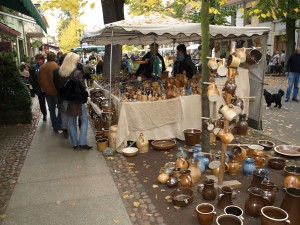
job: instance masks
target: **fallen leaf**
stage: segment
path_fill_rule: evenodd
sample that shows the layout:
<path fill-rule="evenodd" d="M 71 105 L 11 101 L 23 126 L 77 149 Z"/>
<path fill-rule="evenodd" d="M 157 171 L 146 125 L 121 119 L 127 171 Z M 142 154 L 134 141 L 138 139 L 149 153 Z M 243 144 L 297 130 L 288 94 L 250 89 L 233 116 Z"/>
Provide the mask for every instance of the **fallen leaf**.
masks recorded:
<path fill-rule="evenodd" d="M 152 216 L 154 214 L 147 213 L 146 215 L 148 216 Z"/>
<path fill-rule="evenodd" d="M 4 220 L 8 217 L 4 214 L 2 215 L 0 215 L 0 221 Z"/>
<path fill-rule="evenodd" d="M 148 179 L 147 181 L 145 178 L 144 183 L 148 182 Z"/>
<path fill-rule="evenodd" d="M 136 174 L 140 173 L 138 172 L 140 171 L 135 171 Z"/>
<path fill-rule="evenodd" d="M 81 165 L 80 167 L 78 164 L 77 169 L 81 168 Z"/>
<path fill-rule="evenodd" d="M 155 185 L 154 183 L 153 188 L 158 188 L 158 185 Z"/>
<path fill-rule="evenodd" d="M 128 194 L 124 194 L 126 195 L 123 195 L 123 199 L 127 199 L 128 198 Z"/>
<path fill-rule="evenodd" d="M 161 192 L 165 192 L 165 189 L 161 189 Z"/>
<path fill-rule="evenodd" d="M 167 200 L 171 198 L 171 196 L 166 196 L 165 199 Z"/>
<path fill-rule="evenodd" d="M 60 205 L 61 203 L 60 199 L 59 201 L 58 199 L 56 202 L 57 205 Z"/>
<path fill-rule="evenodd" d="M 135 163 L 128 163 L 128 166 L 135 166 Z"/>
<path fill-rule="evenodd" d="M 117 219 L 112 220 L 115 222 L 113 223 L 119 224 L 121 222 Z"/>
<path fill-rule="evenodd" d="M 71 206 L 75 206 L 76 204 L 76 202 L 74 201 L 70 201 L 69 204 Z"/>
<path fill-rule="evenodd" d="M 108 157 L 107 158 L 107 159 L 112 160 L 114 160 L 114 157 L 110 157 L 112 156 Z"/>
<path fill-rule="evenodd" d="M 174 206 L 175 209 L 180 209 L 180 207 L 178 206 Z"/>
<path fill-rule="evenodd" d="M 139 207 L 140 203 L 136 201 L 134 203 L 133 201 L 133 205 L 136 207 Z"/>

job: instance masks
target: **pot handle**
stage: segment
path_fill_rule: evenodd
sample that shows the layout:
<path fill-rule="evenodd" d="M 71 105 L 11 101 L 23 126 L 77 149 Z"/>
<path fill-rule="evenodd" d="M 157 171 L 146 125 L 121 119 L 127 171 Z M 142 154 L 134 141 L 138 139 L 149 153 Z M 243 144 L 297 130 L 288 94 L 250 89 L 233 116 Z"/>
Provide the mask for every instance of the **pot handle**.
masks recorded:
<path fill-rule="evenodd" d="M 218 200 L 220 200 L 223 195 L 224 197 L 224 194 L 222 192 L 220 195 L 219 193 Z"/>
<path fill-rule="evenodd" d="M 271 205 L 270 199 L 266 196 L 262 196 L 263 199 L 265 200 L 264 203 L 265 206 L 270 205 Z"/>
<path fill-rule="evenodd" d="M 273 190 L 273 192 L 277 193 L 279 189 L 277 185 L 274 185 Z"/>
<path fill-rule="evenodd" d="M 197 190 L 198 192 L 202 192 L 204 187 L 204 184 L 199 184 Z"/>
<path fill-rule="evenodd" d="M 290 224 L 291 223 L 290 220 L 286 220 L 284 221 L 286 224 Z"/>

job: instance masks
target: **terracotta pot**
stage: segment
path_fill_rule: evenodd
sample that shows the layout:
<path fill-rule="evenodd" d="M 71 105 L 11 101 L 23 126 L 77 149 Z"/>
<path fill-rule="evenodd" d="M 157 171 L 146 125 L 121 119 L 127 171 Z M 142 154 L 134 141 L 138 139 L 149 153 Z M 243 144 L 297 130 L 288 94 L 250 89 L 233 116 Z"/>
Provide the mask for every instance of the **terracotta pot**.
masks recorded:
<path fill-rule="evenodd" d="M 160 183 L 165 184 L 169 178 L 169 176 L 166 172 L 165 174 L 165 171 L 162 171 L 157 178 L 157 179 Z"/>
<path fill-rule="evenodd" d="M 219 216 L 218 216 L 216 220 L 217 225 L 243 225 L 243 221 L 238 217 L 234 215 L 228 214 L 224 214 Z"/>
<path fill-rule="evenodd" d="M 231 151 L 233 156 L 233 158 L 235 161 L 239 161 L 239 162 L 245 159 L 247 154 L 246 150 L 243 148 L 237 145 L 238 146 L 234 146 Z"/>
<path fill-rule="evenodd" d="M 231 175 L 237 175 L 241 167 L 240 163 L 238 161 L 230 160 L 228 163 L 228 173 Z"/>
<path fill-rule="evenodd" d="M 230 130 L 228 129 L 221 129 L 218 133 L 217 135 L 224 144 L 229 144 L 233 141 L 234 137 Z"/>

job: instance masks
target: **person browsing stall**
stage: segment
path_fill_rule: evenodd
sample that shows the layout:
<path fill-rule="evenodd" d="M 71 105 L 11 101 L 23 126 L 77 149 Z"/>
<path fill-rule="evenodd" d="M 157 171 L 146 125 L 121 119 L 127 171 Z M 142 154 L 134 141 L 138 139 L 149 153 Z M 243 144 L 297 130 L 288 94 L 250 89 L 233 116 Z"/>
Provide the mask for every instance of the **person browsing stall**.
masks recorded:
<path fill-rule="evenodd" d="M 140 64 L 140 65 L 135 74 L 135 76 L 138 76 L 142 74 L 148 79 L 151 78 L 153 78 L 153 74 L 158 75 L 158 69 L 159 59 L 161 63 L 161 70 L 160 72 L 162 73 L 166 70 L 165 63 L 163 58 L 158 52 L 159 45 L 156 43 L 152 43 L 150 46 L 150 52 L 149 52 L 141 58 L 143 59 L 141 60 L 147 60 L 148 58 L 148 63 L 144 64 Z"/>
<path fill-rule="evenodd" d="M 187 78 L 190 79 L 192 78 L 195 72 L 195 66 L 191 59 L 191 56 L 187 54 L 186 47 L 184 44 L 179 44 L 177 47 L 177 52 L 176 61 L 174 62 L 172 74 L 174 76 L 176 76 L 176 74 L 182 74 L 184 70 L 186 73 Z"/>

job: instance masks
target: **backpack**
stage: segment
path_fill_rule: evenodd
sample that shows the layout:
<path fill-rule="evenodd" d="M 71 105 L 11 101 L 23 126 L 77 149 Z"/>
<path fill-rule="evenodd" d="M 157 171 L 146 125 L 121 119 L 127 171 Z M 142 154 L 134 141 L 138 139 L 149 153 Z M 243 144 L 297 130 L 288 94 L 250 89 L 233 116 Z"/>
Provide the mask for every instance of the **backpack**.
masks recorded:
<path fill-rule="evenodd" d="M 61 91 L 63 98 L 67 101 L 68 101 L 79 104 L 83 104 L 87 102 L 88 97 L 88 93 L 80 82 L 72 79 L 68 79 Z"/>

